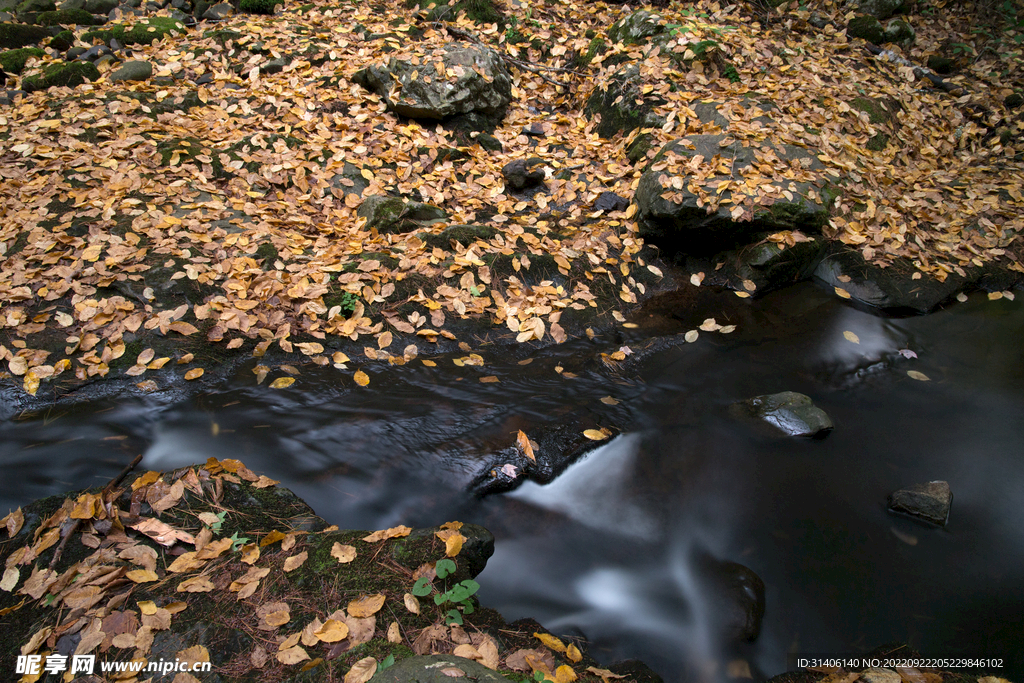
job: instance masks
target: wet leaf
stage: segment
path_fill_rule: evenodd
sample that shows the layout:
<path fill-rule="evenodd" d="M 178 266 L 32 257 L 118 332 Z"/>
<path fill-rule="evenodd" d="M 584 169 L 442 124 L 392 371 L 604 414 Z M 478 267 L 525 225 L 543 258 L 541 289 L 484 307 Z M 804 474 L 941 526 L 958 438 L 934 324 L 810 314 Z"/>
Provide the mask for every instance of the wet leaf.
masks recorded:
<path fill-rule="evenodd" d="M 968 301 L 968 297 L 965 293 L 961 292 L 957 294 L 956 298 L 960 303 L 964 303 Z"/>
<path fill-rule="evenodd" d="M 556 637 L 546 633 L 534 632 L 533 635 L 537 638 L 547 647 L 557 652 L 562 653 L 566 652 L 566 646 L 561 640 Z"/>
<path fill-rule="evenodd" d="M 907 349 L 902 349 L 898 352 L 904 357 L 910 359 L 914 359 L 918 358 L 917 354 L 913 350 Z"/>
<path fill-rule="evenodd" d="M 204 372 L 204 368 L 194 368 L 187 371 L 183 377 L 187 380 L 193 380 L 203 376 Z"/>
<path fill-rule="evenodd" d="M 607 396 L 600 399 L 601 402 L 607 405 L 618 405 L 619 401 L 614 398 L 610 396 Z"/>
<path fill-rule="evenodd" d="M 566 652 L 566 656 L 571 662 L 576 663 L 580 662 L 582 658 L 582 654 L 575 644 L 570 643 L 567 647 Z"/>
<path fill-rule="evenodd" d="M 292 377 L 279 377 L 269 384 L 268 386 L 273 389 L 281 389 L 286 388 L 290 386 L 295 383 L 295 379 Z"/>
<path fill-rule="evenodd" d="M 913 370 L 909 370 L 911 371 L 907 371 L 907 375 L 913 379 L 920 381 L 929 381 L 930 379 L 928 376 L 921 372 Z"/>
<path fill-rule="evenodd" d="M 700 286 L 705 276 L 703 272 L 699 272 L 691 275 L 690 278 L 690 283 L 694 286 Z"/>
<path fill-rule="evenodd" d="M 592 673 L 602 678 L 602 680 L 606 683 L 611 680 L 624 678 L 624 675 L 616 674 L 612 671 L 591 666 L 586 669 L 587 672 Z"/>
<path fill-rule="evenodd" d="M 499 378 L 496 376 L 484 376 L 478 380 L 482 383 L 495 383 L 500 382 Z"/>
<path fill-rule="evenodd" d="M 596 429 L 586 429 L 583 433 L 586 438 L 597 441 L 608 439 L 608 435 L 600 430 Z"/>
<path fill-rule="evenodd" d="M 851 331 L 844 331 L 843 334 L 844 338 L 849 341 L 856 344 L 860 343 L 859 337 L 855 333 Z"/>
<path fill-rule="evenodd" d="M 370 382 L 368 375 L 360 370 L 355 372 L 353 378 L 356 383 L 361 386 L 367 386 Z"/>
<path fill-rule="evenodd" d="M 850 299 L 851 297 L 850 293 L 844 289 L 839 287 L 835 287 L 834 290 L 837 295 L 842 298 L 846 299 Z"/>
<path fill-rule="evenodd" d="M 527 435 L 520 429 L 517 434 L 517 444 L 523 455 L 532 461 L 536 462 L 535 453 Z"/>
<path fill-rule="evenodd" d="M 569 665 L 565 665 L 563 664 L 556 669 L 554 679 L 555 683 L 570 683 L 577 680 L 577 675 Z"/>
<path fill-rule="evenodd" d="M 696 330 L 691 330 L 686 332 L 684 336 L 685 341 L 689 343 L 695 343 L 699 337 L 699 332 Z"/>
<path fill-rule="evenodd" d="M 300 646 L 296 646 L 281 650 L 277 654 L 277 660 L 286 665 L 294 665 L 309 659 L 309 657 L 305 650 Z"/>

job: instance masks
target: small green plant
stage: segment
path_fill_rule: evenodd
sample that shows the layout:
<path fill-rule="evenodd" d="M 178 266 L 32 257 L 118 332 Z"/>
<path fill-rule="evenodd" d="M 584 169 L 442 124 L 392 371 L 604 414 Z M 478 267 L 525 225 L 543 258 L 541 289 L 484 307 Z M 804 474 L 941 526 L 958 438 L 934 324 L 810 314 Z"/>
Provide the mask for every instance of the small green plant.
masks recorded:
<path fill-rule="evenodd" d="M 727 65 L 723 71 L 723 75 L 731 82 L 736 83 L 740 82 L 741 79 L 739 74 L 736 69 L 734 65 Z"/>
<path fill-rule="evenodd" d="M 446 613 L 446 625 L 463 624 L 463 616 L 473 613 L 474 609 L 471 598 L 480 588 L 479 584 L 470 578 L 460 582 L 443 592 L 438 591 L 434 596 L 434 601 L 437 606 L 444 608 L 447 603 L 452 606 Z M 419 577 L 412 589 L 412 594 L 419 597 L 424 597 L 430 594 L 433 589 L 431 582 L 427 577 Z M 436 562 L 435 569 L 438 578 L 443 579 L 451 575 L 456 569 L 455 563 L 449 559 L 443 559 Z"/>
<path fill-rule="evenodd" d="M 355 293 L 345 291 L 342 295 L 339 305 L 341 309 L 341 313 L 347 317 L 348 317 L 354 312 L 355 307 L 359 300 L 359 298 Z"/>
<path fill-rule="evenodd" d="M 378 664 L 376 671 L 378 672 L 386 669 L 391 666 L 395 663 L 395 659 L 394 654 L 390 654 Z"/>
<path fill-rule="evenodd" d="M 242 547 L 248 543 L 250 539 L 246 537 L 239 537 L 237 532 L 230 537 L 232 542 L 232 552 L 238 552 Z"/>

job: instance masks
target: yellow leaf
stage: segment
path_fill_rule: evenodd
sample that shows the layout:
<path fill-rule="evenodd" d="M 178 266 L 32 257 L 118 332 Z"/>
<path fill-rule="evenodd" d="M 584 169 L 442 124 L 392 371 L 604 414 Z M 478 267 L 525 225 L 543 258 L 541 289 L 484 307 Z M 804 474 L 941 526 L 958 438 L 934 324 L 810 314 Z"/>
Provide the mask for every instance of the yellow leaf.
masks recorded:
<path fill-rule="evenodd" d="M 288 665 L 293 665 L 305 660 L 309 660 L 309 656 L 301 646 L 295 646 L 290 648 L 278 651 L 277 658 L 281 663 Z"/>
<path fill-rule="evenodd" d="M 846 299 L 850 299 L 851 297 L 850 293 L 844 289 L 839 287 L 834 288 L 836 294 L 840 297 Z"/>
<path fill-rule="evenodd" d="M 185 373 L 184 378 L 187 380 L 192 380 L 196 379 L 200 377 L 204 374 L 204 368 L 193 368 Z"/>
<path fill-rule="evenodd" d="M 356 371 L 353 377 L 355 382 L 361 386 L 366 386 L 369 384 L 370 380 L 367 374 L 360 370 Z"/>
<path fill-rule="evenodd" d="M 907 371 L 907 375 L 912 378 L 916 380 L 923 381 L 928 381 L 931 379 L 926 375 L 918 371 L 912 370 Z"/>
<path fill-rule="evenodd" d="M 462 546 L 466 539 L 459 531 L 451 529 L 445 529 L 434 533 L 436 536 L 446 544 L 446 555 L 449 557 L 455 557 L 461 550 Z"/>
<path fill-rule="evenodd" d="M 420 605 L 418 599 L 410 593 L 405 593 L 403 599 L 406 609 L 413 614 L 420 614 Z"/>
<path fill-rule="evenodd" d="M 194 334 L 198 332 L 198 329 L 189 323 L 182 321 L 176 321 L 168 324 L 168 329 L 179 333 L 186 336 Z"/>
<path fill-rule="evenodd" d="M 560 653 L 566 651 L 566 647 L 561 640 L 549 634 L 536 632 L 532 635 L 540 640 L 544 645 L 553 650 Z M 598 431 L 596 430 L 587 430 L 590 431 Z"/>
<path fill-rule="evenodd" d="M 328 619 L 321 627 L 313 632 L 321 642 L 330 643 L 339 641 L 348 637 L 349 629 L 345 622 L 334 619 Z"/>
<path fill-rule="evenodd" d="M 526 434 L 521 430 L 519 430 L 517 436 L 517 444 L 524 455 L 532 461 L 536 462 L 536 457 L 532 446 Z"/>
<path fill-rule="evenodd" d="M 843 334 L 845 338 L 849 341 L 856 344 L 860 343 L 859 337 L 855 333 L 851 331 L 844 331 Z"/>
<path fill-rule="evenodd" d="M 378 338 L 378 348 L 383 349 L 387 348 L 393 341 L 392 334 L 390 331 L 384 331 Z"/>
<path fill-rule="evenodd" d="M 560 665 L 555 672 L 555 683 L 570 683 L 573 681 L 577 680 L 577 676 L 573 670 L 569 665 Z"/>
<path fill-rule="evenodd" d="M 496 383 L 501 381 L 497 376 L 486 376 L 480 378 L 479 381 L 483 383 Z"/>
<path fill-rule="evenodd" d="M 159 578 L 157 574 L 151 570 L 139 569 L 130 571 L 125 574 L 126 578 L 136 583 L 142 583 L 155 581 Z"/>
<path fill-rule="evenodd" d="M 596 429 L 588 429 L 583 432 L 585 437 L 591 440 L 599 441 L 608 438 L 608 435 L 600 430 Z"/>
<path fill-rule="evenodd" d="M 302 566 L 306 561 L 309 554 L 305 551 L 304 551 L 296 555 L 288 557 L 285 561 L 283 566 L 284 572 L 290 572 Z"/>
<path fill-rule="evenodd" d="M 365 542 L 376 542 L 393 538 L 403 537 L 408 536 L 412 530 L 409 526 L 400 525 L 389 529 L 376 531 L 361 539 Z"/>
<path fill-rule="evenodd" d="M 279 541 L 283 540 L 287 535 L 278 530 L 273 530 L 266 535 L 259 543 L 259 547 L 265 547 Z"/>
<path fill-rule="evenodd" d="M 580 662 L 582 658 L 582 654 L 576 646 L 575 644 L 570 644 L 567 646 L 566 655 L 571 662 L 576 663 Z"/>
<path fill-rule="evenodd" d="M 347 609 L 349 616 L 357 618 L 363 618 L 371 616 L 377 613 L 381 608 L 385 601 L 385 594 L 375 594 L 362 597 L 349 603 Z"/>
<path fill-rule="evenodd" d="M 610 396 L 607 396 L 600 399 L 601 402 L 607 405 L 618 405 L 619 401 Z"/>
<path fill-rule="evenodd" d="M 697 330 L 691 330 L 686 332 L 684 336 L 685 341 L 689 343 L 693 343 L 699 338 L 699 334 Z"/>
<path fill-rule="evenodd" d="M 433 361 L 425 359 L 421 359 L 421 361 L 425 366 L 432 367 L 436 367 L 436 363 Z"/>
<path fill-rule="evenodd" d="M 280 389 L 288 387 L 292 385 L 296 380 L 292 377 L 281 377 L 274 380 L 268 387 L 275 389 Z"/>
<path fill-rule="evenodd" d="M 377 671 L 377 661 L 372 657 L 367 657 L 356 662 L 349 671 L 345 674 L 343 683 L 367 683 Z"/>
<path fill-rule="evenodd" d="M 214 584 L 204 577 L 198 576 L 187 579 L 179 584 L 177 591 L 179 592 L 202 593 L 209 592 L 214 589 Z"/>
<path fill-rule="evenodd" d="M 97 261 L 102 251 L 103 247 L 102 245 L 91 245 L 84 250 L 82 254 L 82 259 L 86 261 L 93 262 Z"/>
<path fill-rule="evenodd" d="M 350 545 L 343 545 L 335 541 L 332 548 L 331 555 L 340 563 L 348 563 L 353 561 L 357 555 L 356 549 Z"/>

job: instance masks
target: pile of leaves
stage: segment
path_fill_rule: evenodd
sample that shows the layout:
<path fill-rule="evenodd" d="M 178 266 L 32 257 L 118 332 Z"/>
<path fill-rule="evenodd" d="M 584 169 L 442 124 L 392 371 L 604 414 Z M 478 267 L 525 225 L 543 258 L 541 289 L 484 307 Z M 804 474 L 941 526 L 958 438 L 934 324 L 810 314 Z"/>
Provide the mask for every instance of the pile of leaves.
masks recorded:
<path fill-rule="evenodd" d="M 637 303 L 662 273 L 643 253 L 632 206 L 608 213 L 591 208 L 602 191 L 631 198 L 648 160 L 631 161 L 627 150 L 640 134 L 649 136 L 650 158 L 664 143 L 690 134 L 722 132 L 693 114 L 697 103 L 716 100 L 730 120 L 730 142 L 747 147 L 769 139 L 814 150 L 839 189 L 825 233 L 883 266 L 905 258 L 923 275 L 938 277 L 998 259 L 1024 273 L 1017 252 L 1024 204 L 1020 117 L 1003 100 L 1021 87 L 1020 34 L 1011 28 L 994 54 L 969 33 L 969 18 L 937 7 L 912 17 L 919 39 L 904 57 L 919 64 L 954 41 L 978 47 L 950 82 L 954 93 L 931 87 L 901 62 L 874 58 L 845 34 L 846 11 L 832 1 L 769 10 L 705 0 L 660 8 L 660 19 L 675 32 L 671 50 L 683 55 L 714 54 L 716 59 L 691 61 L 688 71 L 650 45 L 603 44 L 601 37 L 629 8 L 555 0 L 508 10 L 501 23 L 477 24 L 460 11 L 445 12 L 440 22 L 397 2 L 311 3 L 274 16 L 240 15 L 131 49 L 156 66 L 154 78 L 140 83 L 97 82 L 33 93 L 0 111 L 0 257 L 0 354 L 8 377 L 30 393 L 65 373 L 81 382 L 115 373 L 138 376 L 176 362 L 192 380 L 234 348 L 262 356 L 270 346 L 303 353 L 318 364 L 339 363 L 342 343 L 365 348 L 369 359 L 406 363 L 428 345 L 488 330 L 503 330 L 519 342 L 562 341 L 587 327 L 563 325 L 575 315 L 605 314 Z M 444 127 L 400 119 L 386 112 L 382 99 L 351 82 L 356 70 L 387 57 L 408 57 L 469 36 L 501 52 L 514 74 L 512 107 L 494 134 L 503 151 L 495 153 Z M 622 58 L 638 63 L 641 93 L 658 95 L 664 126 L 603 140 L 583 111 L 588 95 L 608 84 Z M 442 207 L 449 220 L 417 232 L 381 235 L 356 213 L 367 197 L 391 193 Z M 801 171 L 764 156 L 728 185 L 740 220 L 777 190 L 766 179 L 795 178 Z M 502 165 L 525 156 L 544 159 L 549 177 L 539 193 L 515 193 L 503 184 Z M 880 118 L 855 108 L 858 97 L 891 103 Z M 737 104 L 747 98 L 774 102 L 770 124 L 758 119 L 759 109 Z M 466 225 L 484 229 L 450 240 L 444 230 Z M 866 149 L 866 142 L 883 133 L 893 141 L 880 151 Z M 54 61 L 30 57 L 24 78 Z M 822 30 L 810 25 L 811 10 L 827 20 Z M 711 209 L 724 188 L 705 196 Z M 700 175 L 720 167 L 711 159 Z"/>
<path fill-rule="evenodd" d="M 597 667 L 577 646 L 540 631 L 525 633 L 507 626 L 493 610 L 474 610 L 468 578 L 444 591 L 460 574 L 447 581 L 466 543 L 462 523 L 452 522 L 395 550 L 414 530 L 404 526 L 373 532 L 342 531 L 318 518 L 302 502 L 264 476 L 256 476 L 238 460 L 213 460 L 170 473 L 146 472 L 122 490 L 114 487 L 45 499 L 0 519 L 0 555 L 5 567 L 0 584 L 0 624 L 4 629 L 3 661 L 14 661 L 15 655 L 94 654 L 100 662 L 132 662 L 141 667 L 156 659 L 214 663 L 214 672 L 229 679 L 293 680 L 301 672 L 313 672 L 305 679 L 364 683 L 380 668 L 413 654 L 448 653 L 478 661 L 488 668 L 522 672 L 533 681 L 609 680 L 622 677 Z M 182 672 L 175 681 L 199 680 Z M 28 675 L 20 680 L 30 683 L 40 677 Z"/>

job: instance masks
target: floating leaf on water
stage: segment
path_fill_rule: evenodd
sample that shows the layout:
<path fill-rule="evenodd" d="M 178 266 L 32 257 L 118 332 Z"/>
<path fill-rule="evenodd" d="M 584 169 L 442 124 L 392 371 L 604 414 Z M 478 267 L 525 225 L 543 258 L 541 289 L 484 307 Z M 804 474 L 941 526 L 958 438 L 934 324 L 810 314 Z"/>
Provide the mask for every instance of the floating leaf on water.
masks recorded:
<path fill-rule="evenodd" d="M 204 368 L 193 368 L 185 373 L 184 378 L 187 380 L 192 380 L 196 379 L 200 377 L 204 374 Z"/>
<path fill-rule="evenodd" d="M 586 438 L 597 441 L 603 440 L 607 439 L 609 435 L 602 431 L 597 429 L 586 429 L 583 433 Z"/>
<path fill-rule="evenodd" d="M 968 300 L 968 296 L 965 293 L 961 292 L 957 294 L 956 298 L 960 303 L 964 303 Z"/>
<path fill-rule="evenodd" d="M 497 376 L 486 376 L 479 378 L 479 381 L 483 383 L 496 383 L 501 381 Z"/>
<path fill-rule="evenodd" d="M 638 324 L 630 322 L 626 322 L 621 325 L 625 328 L 632 329 L 638 328 Z"/>
<path fill-rule="evenodd" d="M 421 361 L 425 366 L 432 367 L 436 367 L 436 362 L 429 360 L 425 359 L 421 359 Z"/>
<path fill-rule="evenodd" d="M 736 325 L 727 325 L 721 327 L 718 331 L 722 334 L 728 334 L 734 332 L 736 328 Z"/>
<path fill-rule="evenodd" d="M 370 380 L 367 374 L 360 370 L 354 373 L 353 378 L 356 383 L 361 386 L 366 386 L 369 384 Z"/>
<path fill-rule="evenodd" d="M 858 344 L 860 343 L 859 337 L 855 333 L 848 330 L 843 332 L 845 339 L 853 343 Z"/>
<path fill-rule="evenodd" d="M 274 380 L 268 387 L 275 389 L 280 389 L 288 387 L 295 383 L 295 379 L 292 377 L 281 377 Z"/>
<path fill-rule="evenodd" d="M 734 293 L 737 297 L 742 298 L 749 298 L 750 296 L 749 292 L 743 291 L 734 291 Z"/>
<path fill-rule="evenodd" d="M 918 371 L 912 370 L 907 371 L 907 375 L 913 379 L 920 381 L 928 381 L 931 379 L 926 375 Z"/>
<path fill-rule="evenodd" d="M 914 359 L 918 358 L 917 354 L 913 351 L 909 349 L 902 349 L 898 352 L 906 358 L 910 359 Z"/>
<path fill-rule="evenodd" d="M 699 338 L 699 334 L 697 330 L 689 330 L 684 336 L 685 341 L 689 343 L 693 343 Z"/>
<path fill-rule="evenodd" d="M 918 539 L 916 536 L 906 533 L 900 531 L 894 527 L 892 527 L 891 530 L 894 536 L 905 543 L 911 546 L 916 546 L 918 543 Z"/>
<path fill-rule="evenodd" d="M 699 272 L 691 275 L 690 279 L 690 283 L 694 286 L 700 286 L 705 276 L 703 272 Z"/>
<path fill-rule="evenodd" d="M 607 396 L 600 399 L 601 402 L 607 405 L 618 405 L 619 401 L 614 398 L 610 396 Z"/>
<path fill-rule="evenodd" d="M 616 321 L 620 322 L 624 322 L 625 318 L 622 313 L 617 310 L 612 310 L 612 316 Z"/>
<path fill-rule="evenodd" d="M 1003 293 L 1001 292 L 989 292 L 987 296 L 989 300 L 997 300 L 1003 298 Z"/>
<path fill-rule="evenodd" d="M 844 289 L 839 287 L 835 287 L 834 290 L 837 295 L 842 298 L 846 299 L 850 299 L 851 297 L 850 293 Z"/>

